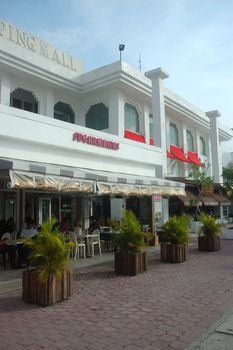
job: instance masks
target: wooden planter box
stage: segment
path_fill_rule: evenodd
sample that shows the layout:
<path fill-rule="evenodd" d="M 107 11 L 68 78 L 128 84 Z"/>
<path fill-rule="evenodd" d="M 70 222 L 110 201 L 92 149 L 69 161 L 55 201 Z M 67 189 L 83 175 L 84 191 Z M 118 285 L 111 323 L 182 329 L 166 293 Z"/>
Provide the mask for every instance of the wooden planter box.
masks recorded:
<path fill-rule="evenodd" d="M 143 273 L 143 272 L 147 271 L 147 253 L 145 252 L 129 253 L 119 252 L 115 252 L 115 272 L 119 274 L 128 275 L 135 275 L 139 273 Z"/>
<path fill-rule="evenodd" d="M 201 251 L 216 251 L 220 249 L 221 248 L 221 244 L 220 237 L 218 236 L 199 236 L 198 239 L 198 249 Z"/>
<path fill-rule="evenodd" d="M 188 245 L 186 244 L 175 244 L 165 243 L 161 243 L 160 246 L 160 258 L 162 262 L 178 263 L 183 262 L 187 260 L 188 249 Z"/>
<path fill-rule="evenodd" d="M 64 272 L 61 278 L 57 278 L 56 276 L 52 274 L 48 277 L 46 281 L 41 282 L 38 277 L 38 274 L 33 270 L 23 271 L 23 279 L 22 292 L 23 300 L 26 302 L 44 306 L 48 306 L 60 301 L 68 299 L 72 293 L 72 276 L 71 272 L 67 271 Z"/>

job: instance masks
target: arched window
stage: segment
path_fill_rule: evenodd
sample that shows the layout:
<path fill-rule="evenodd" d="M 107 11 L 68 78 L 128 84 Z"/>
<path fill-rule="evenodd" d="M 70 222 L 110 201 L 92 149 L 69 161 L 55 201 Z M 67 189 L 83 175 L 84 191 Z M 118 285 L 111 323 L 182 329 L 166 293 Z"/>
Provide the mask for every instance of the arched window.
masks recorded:
<path fill-rule="evenodd" d="M 109 115 L 108 108 L 102 103 L 97 103 L 99 104 L 92 105 L 86 114 L 86 127 L 97 130 L 101 130 L 108 129 L 109 125 Z"/>
<path fill-rule="evenodd" d="M 20 109 L 28 111 L 35 113 L 38 113 L 38 102 L 34 96 L 32 92 L 19 88 L 18 88 L 12 92 L 10 96 L 10 106 Z"/>
<path fill-rule="evenodd" d="M 179 146 L 179 141 L 178 130 L 176 125 L 172 123 L 170 123 L 169 131 L 170 135 L 170 144 L 172 145 Z"/>
<path fill-rule="evenodd" d="M 74 113 L 70 105 L 62 102 L 57 102 L 54 106 L 54 118 L 65 122 L 74 123 Z"/>
<path fill-rule="evenodd" d="M 206 156 L 207 154 L 206 149 L 206 145 L 205 141 L 203 137 L 200 137 L 200 149 L 201 155 L 202 155 Z"/>
<path fill-rule="evenodd" d="M 139 128 L 139 115 L 136 108 L 134 106 L 127 103 L 125 103 L 124 110 L 125 128 L 125 130 L 128 130 L 134 132 L 139 133 L 140 129 Z"/>
<path fill-rule="evenodd" d="M 188 151 L 194 151 L 194 142 L 192 134 L 189 130 L 186 131 L 187 147 Z"/>

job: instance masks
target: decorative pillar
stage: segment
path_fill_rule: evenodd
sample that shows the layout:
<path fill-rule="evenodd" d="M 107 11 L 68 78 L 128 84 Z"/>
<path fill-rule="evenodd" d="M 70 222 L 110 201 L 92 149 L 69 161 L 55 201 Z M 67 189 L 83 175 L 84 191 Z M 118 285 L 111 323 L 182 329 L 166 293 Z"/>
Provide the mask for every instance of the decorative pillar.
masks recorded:
<path fill-rule="evenodd" d="M 0 104 L 9 106 L 10 104 L 11 85 L 10 79 L 8 75 L 5 73 L 1 73 L 0 84 Z"/>
<path fill-rule="evenodd" d="M 119 90 L 115 90 L 110 94 L 109 101 L 109 128 L 111 133 L 118 136 L 123 136 L 124 134 L 124 100 L 121 93 L 120 94 Z"/>
<path fill-rule="evenodd" d="M 185 124 L 183 122 L 182 124 L 182 136 L 181 145 L 183 145 L 183 148 L 184 154 L 187 154 L 188 149 L 187 140 L 187 128 Z M 184 163 L 184 166 L 182 168 L 184 169 L 184 173 L 181 175 L 186 178 L 187 176 L 188 178 L 188 172 L 189 174 L 188 167 L 188 163 Z"/>
<path fill-rule="evenodd" d="M 145 141 L 148 146 L 150 143 L 150 124 L 149 111 L 149 107 L 146 103 L 144 106 L 144 131 Z M 154 118 L 153 119 L 154 121 Z"/>
<path fill-rule="evenodd" d="M 52 118 L 54 117 L 54 94 L 52 90 L 51 89 L 47 89 L 46 91 L 44 107 L 44 115 L 45 115 Z M 42 110 L 41 113 L 43 113 Z"/>
<path fill-rule="evenodd" d="M 212 169 L 212 173 L 214 178 L 214 182 L 217 183 L 221 183 L 222 181 L 222 162 L 220 150 L 219 131 L 218 126 L 218 122 L 217 118 L 221 116 L 221 115 L 217 110 L 213 110 L 213 111 L 206 112 L 206 115 L 209 117 L 210 121 L 210 132 L 211 152 L 212 156 L 210 160 L 211 165 Z"/>
<path fill-rule="evenodd" d="M 166 145 L 166 129 L 165 110 L 164 93 L 164 89 L 163 80 L 169 77 L 168 73 L 166 73 L 162 68 L 158 68 L 147 72 L 145 74 L 148 78 L 152 80 L 152 111 L 154 123 L 154 145 L 161 148 L 163 156 L 162 159 L 162 179 L 167 173 L 167 168 Z M 162 202 L 162 219 L 164 223 L 168 217 L 169 206 L 168 199 L 163 197 Z"/>
<path fill-rule="evenodd" d="M 163 80 L 169 77 L 169 76 L 165 71 L 158 67 L 157 69 L 146 72 L 145 74 L 148 78 L 152 80 L 152 110 L 154 122 L 154 138 L 155 146 L 162 148 L 162 152 L 164 156 L 162 157 L 163 177 L 167 172 L 166 144 L 166 131 L 165 114 L 164 91 Z"/>

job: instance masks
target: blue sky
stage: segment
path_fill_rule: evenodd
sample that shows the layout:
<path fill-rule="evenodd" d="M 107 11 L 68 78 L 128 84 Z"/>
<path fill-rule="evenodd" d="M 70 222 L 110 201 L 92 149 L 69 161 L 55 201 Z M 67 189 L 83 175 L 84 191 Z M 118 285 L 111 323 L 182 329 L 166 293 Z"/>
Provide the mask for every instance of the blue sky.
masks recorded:
<path fill-rule="evenodd" d="M 229 127 L 233 128 L 233 0 L 65 0 L 0 0 L 0 18 L 37 36 L 58 48 L 81 60 L 84 64 L 85 72 L 119 60 L 118 44 L 124 42 L 123 60 L 137 69 L 139 67 L 138 60 L 141 52 L 142 72 L 162 66 L 171 76 L 166 81 L 166 86 L 205 111 L 218 109 L 222 115 L 220 121 Z"/>

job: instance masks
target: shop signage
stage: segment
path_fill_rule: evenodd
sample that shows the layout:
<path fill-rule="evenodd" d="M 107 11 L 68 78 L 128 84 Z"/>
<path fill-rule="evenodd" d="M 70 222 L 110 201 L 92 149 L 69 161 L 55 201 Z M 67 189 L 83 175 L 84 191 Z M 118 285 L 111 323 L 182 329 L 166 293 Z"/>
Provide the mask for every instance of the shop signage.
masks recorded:
<path fill-rule="evenodd" d="M 82 65 L 80 61 L 74 59 L 69 55 L 56 49 L 42 41 L 38 38 L 29 33 L 23 31 L 23 30 L 16 28 L 4 21 L 0 21 L 0 36 L 28 50 L 36 53 L 52 61 L 75 71 L 82 73 L 82 68 L 81 70 Z"/>
<path fill-rule="evenodd" d="M 160 195 L 153 195 L 153 201 L 156 202 L 160 202 L 162 200 L 162 196 Z"/>
<path fill-rule="evenodd" d="M 81 142 L 99 147 L 115 150 L 119 150 L 119 143 L 118 143 L 100 138 L 95 137 L 84 134 L 77 132 L 73 134 L 73 141 Z"/>

